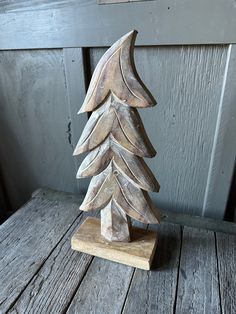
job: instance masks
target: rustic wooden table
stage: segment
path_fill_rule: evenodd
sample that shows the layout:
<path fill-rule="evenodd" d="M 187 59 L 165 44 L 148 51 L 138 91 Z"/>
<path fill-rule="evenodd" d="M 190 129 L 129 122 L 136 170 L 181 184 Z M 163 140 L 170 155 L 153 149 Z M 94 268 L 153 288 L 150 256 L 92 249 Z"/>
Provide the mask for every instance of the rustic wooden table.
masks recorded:
<path fill-rule="evenodd" d="M 40 189 L 33 194 L 31 200 L 0 226 L 0 313 L 48 313 L 52 314 L 61 313 L 128 313 L 162 313 L 166 314 L 173 313 L 213 313 L 236 314 L 236 278 L 235 274 L 236 258 L 236 224 L 224 222 L 218 223 L 212 220 L 168 213 L 162 213 L 163 221 L 158 227 L 159 243 L 154 261 L 153 270 L 149 272 L 122 265 L 73 251 L 70 247 L 70 238 L 78 226 L 85 219 L 86 215 L 78 210 L 81 200 L 69 194 L 45 189 Z M 221 233 L 217 231 L 224 231 L 232 234 Z"/>

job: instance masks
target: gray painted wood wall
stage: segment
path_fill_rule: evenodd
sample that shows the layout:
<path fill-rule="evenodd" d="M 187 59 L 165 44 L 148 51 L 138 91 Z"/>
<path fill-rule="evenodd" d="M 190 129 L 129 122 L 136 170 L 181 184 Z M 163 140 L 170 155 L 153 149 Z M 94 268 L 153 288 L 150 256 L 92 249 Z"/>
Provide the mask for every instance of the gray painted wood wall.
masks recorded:
<path fill-rule="evenodd" d="M 231 37 L 225 42 L 208 45 L 196 41 L 196 45 L 188 45 L 189 40 L 186 34 L 186 45 L 177 45 L 173 40 L 167 46 L 164 40 L 161 45 L 136 47 L 135 52 L 135 59 L 138 72 L 157 100 L 158 105 L 151 109 L 140 110 L 143 121 L 150 138 L 158 153 L 156 158 L 147 161 L 161 185 L 160 193 L 151 195 L 160 208 L 189 213 L 220 218 L 224 216 L 233 171 L 236 152 L 235 128 L 236 78 L 233 70 L 236 65 L 236 47 L 230 44 Z M 88 26 L 88 36 L 87 43 L 72 42 L 68 48 L 68 39 L 61 38 L 61 48 L 55 41 L 47 39 L 47 47 L 43 42 L 43 30 L 39 41 L 40 45 L 36 47 L 34 36 L 31 41 L 27 30 L 20 29 L 20 41 L 13 42 L 16 30 L 24 27 L 11 19 L 17 10 L 18 21 L 26 15 L 33 19 L 35 10 L 29 10 L 26 0 L 23 5 L 15 8 L 11 5 L 5 8 L 4 21 L 9 21 L 8 35 L 0 35 L 0 162 L 12 208 L 17 208 L 29 198 L 31 192 L 39 187 L 44 186 L 75 193 L 85 193 L 89 180 L 76 181 L 75 174 L 82 157 L 76 159 L 72 157 L 73 148 L 76 143 L 87 120 L 86 114 L 78 116 L 76 114 L 84 98 L 89 77 L 106 48 L 97 48 L 99 37 L 94 41 Z M 45 1 L 45 7 L 39 9 L 39 15 L 53 13 L 59 17 L 59 12 L 65 13 L 64 22 L 68 18 L 65 3 L 55 9 Z M 138 10 L 142 2 L 134 4 L 118 4 L 117 7 L 131 5 Z M 88 14 L 96 4 L 90 1 L 87 7 Z M 110 37 L 105 33 L 106 45 L 110 44 Z M 115 12 L 115 5 L 105 5 Z M 145 34 L 142 30 L 141 37 L 145 44 Z M 167 33 L 167 25 L 162 25 L 163 31 Z M 82 0 L 83 8 L 86 14 L 86 4 Z M 7 27 L 0 20 L 0 27 Z M 104 38 L 100 35 L 102 47 Z M 94 47 L 86 49 L 79 46 Z M 131 25 L 126 25 L 127 32 Z M 157 2 L 151 0 L 152 6 Z M 12 45 L 9 51 L 8 42 Z M 185 42 L 182 37 L 180 43 Z M 76 4 L 72 1 L 69 5 Z"/>

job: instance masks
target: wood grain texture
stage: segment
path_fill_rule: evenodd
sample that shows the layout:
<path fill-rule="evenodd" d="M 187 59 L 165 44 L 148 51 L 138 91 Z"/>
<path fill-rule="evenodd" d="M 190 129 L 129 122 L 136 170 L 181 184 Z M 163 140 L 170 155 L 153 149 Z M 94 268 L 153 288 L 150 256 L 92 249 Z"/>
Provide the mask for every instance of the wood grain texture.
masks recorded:
<path fill-rule="evenodd" d="M 121 312 L 127 292 L 134 270 L 132 267 L 127 266 L 98 258 L 94 258 L 84 279 L 83 280 L 76 293 L 67 312 L 69 314 L 75 313 L 86 314 L 88 313 L 95 314 L 112 313 L 117 314 Z"/>
<path fill-rule="evenodd" d="M 3 173 L 11 199 L 12 207 L 17 208 L 30 197 L 31 192 L 42 185 L 75 193 L 77 188 L 74 176 L 75 169 L 71 155 L 72 149 L 70 142 L 70 115 L 67 103 L 62 50 L 36 50 L 34 51 L 0 51 L 1 60 L 0 67 L 0 131 L 2 138 L 0 145 L 0 157 Z"/>
<path fill-rule="evenodd" d="M 149 272 L 136 269 L 132 281 L 127 297 L 124 308 L 123 313 L 130 314 L 139 312 L 140 313 L 154 314 L 155 313 L 161 314 L 174 313 L 175 298 L 178 274 L 179 259 L 180 255 L 181 235 L 180 226 L 177 226 L 169 224 L 161 224 L 150 229 L 158 231 L 158 244 L 151 271 Z"/>
<path fill-rule="evenodd" d="M 86 72 L 86 68 L 85 51 L 81 48 L 63 48 L 63 60 L 65 71 L 66 94 L 70 118 L 69 124 L 70 128 L 70 132 L 68 132 L 68 139 L 71 146 L 74 150 L 76 146 L 77 142 L 77 134 L 80 134 L 84 127 L 88 119 L 86 115 L 80 115 L 79 117 L 76 115 L 80 106 L 83 102 L 86 94 L 86 78 L 88 74 Z M 81 194 L 84 194 L 87 188 L 89 181 L 85 179 L 83 180 L 76 180 L 78 188 L 78 192 Z M 78 156 L 77 158 L 73 158 L 76 168 L 78 168 L 82 161 L 82 157 Z"/>
<path fill-rule="evenodd" d="M 207 184 L 204 202 L 204 216 L 213 217 L 219 219 L 224 219 L 224 212 L 221 211 L 222 208 L 226 208 L 232 180 L 235 169 L 236 143 L 236 122 L 235 124 L 236 116 L 236 108 L 235 104 L 236 94 L 236 74 L 234 70 L 236 66 L 236 46 L 233 45 L 229 47 L 227 55 L 227 61 L 224 74 L 220 100 L 213 146 L 212 151 Z"/>
<path fill-rule="evenodd" d="M 157 243 L 157 233 L 143 228 L 132 227 L 131 242 L 129 238 L 119 242 L 115 240 L 107 238 L 107 235 L 101 234 L 101 228 L 103 227 L 101 224 L 100 219 L 88 217 L 85 221 L 72 237 L 71 242 L 72 249 L 89 254 L 112 261 L 146 270 L 150 270 Z M 119 234 L 121 226 L 118 219 L 117 220 L 118 227 L 113 229 Z"/>
<path fill-rule="evenodd" d="M 184 227 L 183 233 L 181 255 L 179 277 L 178 284 L 176 310 L 176 314 L 189 313 L 209 313 L 216 314 L 221 312 L 218 276 L 217 261 L 215 241 L 215 237 L 213 232 Z"/>
<path fill-rule="evenodd" d="M 138 76 L 133 59 L 134 44 L 136 39 L 137 31 L 133 30 L 124 35 L 113 44 L 104 54 L 98 63 L 95 69 L 83 104 L 79 112 L 80 113 L 89 111 L 93 111 L 104 102 L 108 95 L 111 93 L 118 97 L 121 102 L 125 103 L 129 106 L 137 108 L 143 108 L 153 106 L 156 104 L 152 96 Z"/>
<path fill-rule="evenodd" d="M 222 314 L 235 313 L 236 309 L 236 279 L 235 272 L 236 250 L 236 235 L 231 235 L 216 233 L 217 253 L 219 269 L 219 277 L 221 298 L 222 310 Z"/>
<path fill-rule="evenodd" d="M 70 241 L 71 236 L 86 217 L 86 213 L 78 217 L 59 243 L 52 252 L 41 269 L 39 271 L 32 279 L 17 301 L 8 313 L 58 313 L 65 313 L 66 309 L 69 305 L 72 297 L 91 263 L 92 257 L 88 255 L 76 252 L 71 250 Z M 67 215 L 71 210 L 69 202 L 67 208 L 64 215 Z"/>
<path fill-rule="evenodd" d="M 36 197 L 13 215 L 0 227 L 0 236 L 1 240 L 0 247 L 0 261 L 1 265 L 0 280 L 1 284 L 0 295 L 0 312 L 5 313 L 12 305 L 27 285 L 36 272 L 40 269 L 50 253 L 61 239 L 66 231 L 68 230 L 73 222 L 80 214 L 78 211 L 78 205 L 67 206 L 68 212 L 65 208 L 65 203 L 56 201 L 50 201 Z"/>
<path fill-rule="evenodd" d="M 168 4 L 165 0 L 139 2 L 105 5 L 98 5 L 95 0 L 44 0 L 32 2 L 28 0 L 18 1 L 3 0 L 0 5 L 0 27 L 1 31 L 0 40 L 0 49 L 18 49 L 45 48 L 109 46 L 119 37 L 131 29 L 137 29 L 141 32 L 137 45 L 169 45 L 223 43 L 236 43 L 235 30 L 236 26 L 234 1 L 208 0 L 191 1 L 186 5 L 185 0 L 178 1 L 169 0 Z"/>
<path fill-rule="evenodd" d="M 112 135 L 111 135 L 99 146 L 90 152 L 86 157 L 80 166 L 77 174 L 77 178 L 83 178 L 88 176 L 97 175 L 106 169 L 113 159 L 114 167 L 120 172 L 129 180 L 136 186 L 148 191 L 154 191 L 158 192 L 160 187 L 159 184 L 150 170 L 147 166 L 143 159 L 133 154 L 126 150 L 122 149 L 119 143 L 118 144 Z M 128 144 L 128 140 L 124 143 L 129 145 L 130 150 L 134 151 L 140 154 L 143 154 L 142 150 L 139 148 L 142 147 L 141 138 L 140 140 L 140 147 L 137 142 L 136 146 Z M 134 133 L 132 136 L 134 137 Z M 138 142 L 138 136 L 137 139 Z"/>
<path fill-rule="evenodd" d="M 154 157 L 156 152 L 149 140 L 136 108 L 144 108 L 156 105 L 155 100 L 137 74 L 133 59 L 134 43 L 138 31 L 133 30 L 121 37 L 104 53 L 95 69 L 83 104 L 78 114 L 93 111 L 81 135 L 73 154 L 75 156 L 85 152 L 90 152 L 78 170 L 77 179 L 86 176 L 93 176 L 84 200 L 80 207 L 81 210 L 86 211 L 101 209 L 101 233 L 108 241 L 121 241 L 126 242 L 130 240 L 127 215 L 142 222 L 155 224 L 159 222 L 159 214 L 157 209 L 155 210 L 147 191 L 159 191 L 159 185 L 149 168 L 136 157 Z"/>
<path fill-rule="evenodd" d="M 153 170 L 158 179 L 163 185 L 158 195 L 152 194 L 152 198 L 160 208 L 191 214 L 202 215 L 203 205 L 215 131 L 224 73 L 228 46 L 197 46 L 193 47 L 169 47 L 135 48 L 135 61 L 138 72 L 142 74 L 141 78 L 147 85 L 157 100 L 158 106 L 144 110 L 139 111 L 153 146 L 159 148 L 157 158 L 147 161 L 148 166 Z M 94 68 L 105 49 L 90 49 L 91 61 L 91 67 Z M 226 210 L 222 207 L 221 211 Z"/>
<path fill-rule="evenodd" d="M 105 140 L 109 140 L 107 146 L 109 147 L 112 140 L 116 142 L 120 145 L 120 152 L 122 152 L 122 148 L 129 151 L 131 153 L 141 157 L 154 157 L 156 153 L 146 133 L 140 117 L 137 110 L 135 108 L 131 108 L 128 103 L 122 101 L 112 93 L 104 103 L 101 103 L 101 107 L 94 111 L 90 117 L 85 127 L 73 154 L 75 156 L 94 149 L 101 145 Z M 100 83 L 106 85 L 106 81 Z M 132 93 L 132 91 L 128 93 Z"/>

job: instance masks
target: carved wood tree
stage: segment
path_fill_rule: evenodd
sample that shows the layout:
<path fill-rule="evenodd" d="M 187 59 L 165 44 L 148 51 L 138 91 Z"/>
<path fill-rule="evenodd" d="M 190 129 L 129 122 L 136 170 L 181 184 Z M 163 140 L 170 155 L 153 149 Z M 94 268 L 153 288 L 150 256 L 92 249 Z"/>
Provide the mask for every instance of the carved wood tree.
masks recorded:
<path fill-rule="evenodd" d="M 147 191 L 159 192 L 159 184 L 142 158 L 147 157 L 154 157 L 156 153 L 147 136 L 140 117 L 136 108 L 143 108 L 156 105 L 155 101 L 140 79 L 136 71 L 133 60 L 134 43 L 137 32 L 131 31 L 120 39 L 103 55 L 96 68 L 92 77 L 86 97 L 79 113 L 93 111 L 74 151 L 74 156 L 85 152 L 89 152 L 78 170 L 77 178 L 93 176 L 86 195 L 80 209 L 86 211 L 101 209 L 101 233 L 108 241 L 130 241 L 130 221 L 128 216 L 145 223 L 159 223 L 159 213 L 154 208 Z"/>

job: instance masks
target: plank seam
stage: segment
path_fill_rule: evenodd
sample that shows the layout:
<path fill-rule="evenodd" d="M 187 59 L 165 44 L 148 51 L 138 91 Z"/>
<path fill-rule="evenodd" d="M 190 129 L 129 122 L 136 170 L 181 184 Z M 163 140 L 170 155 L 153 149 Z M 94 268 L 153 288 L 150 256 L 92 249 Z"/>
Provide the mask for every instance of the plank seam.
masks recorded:
<path fill-rule="evenodd" d="M 182 249 L 183 235 L 183 231 L 184 227 L 181 226 L 180 229 L 180 245 L 178 261 L 178 269 L 177 273 L 176 286 L 174 302 L 173 307 L 173 314 L 176 314 L 177 303 L 178 289 L 179 281 L 180 271 L 181 259 Z"/>
<path fill-rule="evenodd" d="M 11 310 L 20 298 L 21 297 L 23 293 L 27 288 L 35 277 L 40 271 L 43 267 L 48 259 L 59 245 L 65 236 L 72 227 L 75 222 L 82 214 L 82 212 L 81 211 L 72 222 L 68 229 L 65 232 L 61 237 L 57 243 L 49 253 L 48 255 L 42 263 L 34 274 L 22 290 L 16 298 L 9 307 L 6 312 L 7 314 Z"/>
<path fill-rule="evenodd" d="M 67 312 L 68 310 L 71 305 L 76 294 L 86 275 L 94 259 L 94 258 L 93 256 L 91 260 L 88 264 L 86 269 L 77 286 L 74 291 L 74 292 L 71 297 L 69 303 L 68 301 L 68 305 L 63 309 L 62 314 L 68 313 Z"/>
<path fill-rule="evenodd" d="M 215 248 L 216 255 L 216 259 L 217 275 L 218 285 L 219 295 L 220 311 L 222 313 L 223 313 L 222 308 L 222 302 L 221 289 L 220 276 L 219 265 L 218 254 L 217 239 L 216 232 L 214 232 Z"/>
<path fill-rule="evenodd" d="M 122 308 L 120 314 L 124 313 L 125 306 L 127 301 L 128 296 L 133 280 L 135 274 L 137 270 L 135 267 L 134 270 L 133 270 L 129 284 L 125 297 Z"/>

